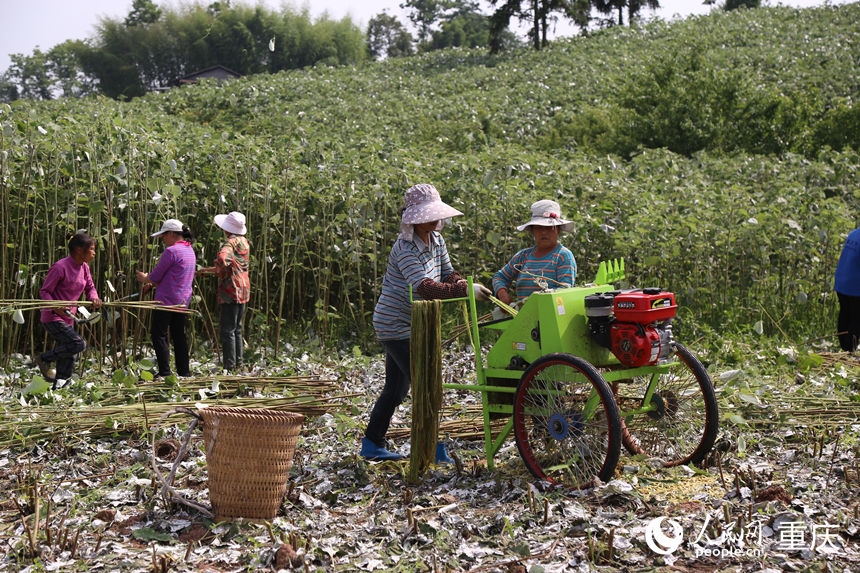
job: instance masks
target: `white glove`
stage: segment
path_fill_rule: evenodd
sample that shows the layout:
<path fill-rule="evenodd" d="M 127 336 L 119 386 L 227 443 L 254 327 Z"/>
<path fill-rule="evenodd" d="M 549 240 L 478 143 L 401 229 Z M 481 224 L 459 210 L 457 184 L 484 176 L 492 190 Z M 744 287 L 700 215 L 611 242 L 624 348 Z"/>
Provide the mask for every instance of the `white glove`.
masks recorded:
<path fill-rule="evenodd" d="M 473 283 L 473 287 L 474 295 L 477 300 L 488 300 L 492 293 L 488 288 L 478 283 Z"/>

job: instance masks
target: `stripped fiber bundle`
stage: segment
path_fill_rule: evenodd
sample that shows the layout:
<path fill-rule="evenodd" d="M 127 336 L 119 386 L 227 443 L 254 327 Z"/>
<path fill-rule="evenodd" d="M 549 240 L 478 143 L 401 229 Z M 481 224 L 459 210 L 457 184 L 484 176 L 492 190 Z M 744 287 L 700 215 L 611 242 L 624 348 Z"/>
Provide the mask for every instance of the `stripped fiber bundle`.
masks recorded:
<path fill-rule="evenodd" d="M 442 396 L 441 337 L 441 300 L 432 301 L 415 301 L 412 308 L 411 339 L 410 345 L 411 361 L 412 419 L 410 442 L 411 446 L 410 460 L 407 480 L 415 484 L 429 465 L 435 461 L 439 414 Z"/>

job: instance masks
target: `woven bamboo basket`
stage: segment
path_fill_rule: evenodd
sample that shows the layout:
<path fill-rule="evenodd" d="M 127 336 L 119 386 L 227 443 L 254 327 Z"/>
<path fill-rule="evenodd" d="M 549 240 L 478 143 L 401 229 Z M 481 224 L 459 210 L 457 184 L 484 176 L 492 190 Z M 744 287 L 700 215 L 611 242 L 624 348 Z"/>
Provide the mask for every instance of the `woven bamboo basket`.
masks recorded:
<path fill-rule="evenodd" d="M 286 491 L 297 439 L 304 418 L 301 414 L 265 409 L 215 406 L 198 411 L 202 420 L 208 472 L 210 501 L 217 521 L 241 517 L 254 519 L 271 520 L 276 516 Z"/>

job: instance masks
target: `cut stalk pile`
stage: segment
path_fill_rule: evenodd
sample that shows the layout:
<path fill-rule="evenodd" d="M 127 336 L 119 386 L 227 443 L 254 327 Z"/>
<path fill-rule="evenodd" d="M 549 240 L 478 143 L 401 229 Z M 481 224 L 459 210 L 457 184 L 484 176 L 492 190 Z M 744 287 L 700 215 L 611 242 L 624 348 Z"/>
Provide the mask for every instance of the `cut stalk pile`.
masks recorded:
<path fill-rule="evenodd" d="M 173 401 L 188 399 L 198 399 L 217 394 L 221 396 L 238 398 L 253 392 L 259 395 L 286 392 L 295 397 L 306 395 L 315 398 L 322 398 L 339 389 L 335 382 L 315 376 L 292 376 L 288 377 L 270 376 L 218 376 L 185 378 L 176 381 L 164 380 L 136 383 L 133 387 L 111 386 L 103 389 L 103 396 L 99 401 L 102 406 L 127 403 L 131 400 L 141 400 L 146 402 Z"/>
<path fill-rule="evenodd" d="M 212 378 L 191 378 L 181 380 L 181 386 L 165 381 L 138 384 L 130 388 L 118 387 L 106 388 L 100 406 L 70 406 L 66 404 L 33 407 L 16 404 L 7 405 L 0 420 L 0 448 L 47 441 L 85 434 L 89 437 L 104 437 L 119 434 L 140 434 L 148 430 L 163 413 L 194 400 L 207 406 L 224 406 L 283 410 L 313 416 L 348 408 L 347 399 L 355 396 L 344 394 L 329 396 L 328 392 L 336 388 L 336 382 L 315 377 L 255 377 L 226 376 L 217 378 L 217 386 Z M 242 387 L 253 388 L 256 394 L 263 390 L 273 391 L 275 386 L 286 394 L 275 397 L 234 397 L 202 398 L 207 394 L 238 392 Z M 165 395 L 171 396 L 171 400 L 164 400 Z"/>
<path fill-rule="evenodd" d="M 753 426 L 766 426 L 775 424 L 792 426 L 798 424 L 828 426 L 841 426 L 860 423 L 860 401 L 852 400 L 834 399 L 816 396 L 782 396 L 778 406 L 764 410 L 762 414 L 747 420 Z"/>
<path fill-rule="evenodd" d="M 438 426 L 438 435 L 439 439 L 451 438 L 465 440 L 480 440 L 484 439 L 483 416 L 480 404 L 465 406 L 459 406 L 442 409 Z M 401 440 L 410 437 L 411 427 L 398 426 L 389 428 L 387 436 L 393 440 Z M 493 435 L 497 435 L 508 419 L 499 419 L 491 423 Z"/>
<path fill-rule="evenodd" d="M 0 304 L 0 312 L 11 313 L 17 310 L 21 311 L 51 309 L 57 307 L 80 306 L 92 306 L 92 301 L 85 300 L 67 301 L 36 299 L 1 299 Z M 103 301 L 102 307 L 132 310 L 162 310 L 192 314 L 196 311 L 181 305 L 164 305 L 155 300 L 149 301 L 117 301 L 113 302 Z"/>
<path fill-rule="evenodd" d="M 851 368 L 856 368 L 860 369 L 860 356 L 846 352 L 821 352 L 816 354 L 822 359 L 822 367 L 826 370 L 842 365 Z"/>

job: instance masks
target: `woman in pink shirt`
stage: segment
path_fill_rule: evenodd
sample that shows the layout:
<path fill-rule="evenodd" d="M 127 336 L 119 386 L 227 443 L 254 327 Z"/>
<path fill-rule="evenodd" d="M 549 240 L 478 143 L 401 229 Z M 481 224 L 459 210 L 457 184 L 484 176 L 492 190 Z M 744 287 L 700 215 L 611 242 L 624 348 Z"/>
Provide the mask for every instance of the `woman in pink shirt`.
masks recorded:
<path fill-rule="evenodd" d="M 191 297 L 196 265 L 196 257 L 191 244 L 193 238 L 189 229 L 176 219 L 169 219 L 163 223 L 161 230 L 150 236 L 161 238 L 165 248 L 154 269 L 149 274 L 137 270 L 137 280 L 143 284 L 144 293 L 155 287 L 155 300 L 163 305 L 188 307 Z M 177 375 L 185 377 L 190 376 L 189 351 L 185 330 L 186 314 L 167 310 L 154 310 L 152 314 L 151 336 L 158 364 L 157 376 L 165 377 L 171 374 L 168 338 L 168 331 L 173 342 Z"/>
<path fill-rule="evenodd" d="M 78 301 L 83 293 L 88 300 L 93 301 L 93 306 L 99 308 L 102 304 L 93 282 L 88 264 L 95 259 L 95 240 L 86 233 L 80 232 L 67 236 L 70 255 L 58 261 L 49 269 L 40 292 L 42 300 Z M 56 343 L 53 349 L 47 351 L 36 357 L 35 361 L 44 377 L 53 383 L 54 388 L 66 386 L 72 375 L 77 357 L 86 347 L 85 340 L 73 329 L 74 321 L 72 314 L 76 311 L 76 304 L 71 304 L 52 308 L 43 309 L 41 313 L 41 324 Z M 49 367 L 50 362 L 56 362 L 56 377 L 50 376 Z"/>

